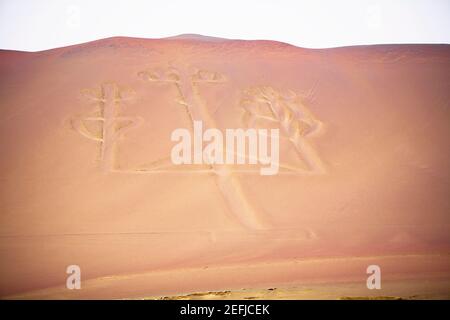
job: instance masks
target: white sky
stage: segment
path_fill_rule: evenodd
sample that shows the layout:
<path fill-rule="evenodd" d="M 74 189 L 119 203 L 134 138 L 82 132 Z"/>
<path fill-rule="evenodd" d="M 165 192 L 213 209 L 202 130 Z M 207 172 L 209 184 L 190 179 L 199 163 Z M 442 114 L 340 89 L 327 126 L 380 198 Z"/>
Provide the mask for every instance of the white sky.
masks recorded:
<path fill-rule="evenodd" d="M 389 43 L 450 43 L 450 0 L 311 0 L 307 1 L 295 0 L 149 0 L 145 1 L 81 0 L 0 0 L 0 49 L 8 49 L 34 51 L 42 50 L 95 40 L 113 36 L 125 36 L 151 38 L 158 38 L 187 33 L 195 33 L 204 35 L 238 39 L 258 39 L 277 40 L 304 47 L 318 48 L 364 44 Z"/>

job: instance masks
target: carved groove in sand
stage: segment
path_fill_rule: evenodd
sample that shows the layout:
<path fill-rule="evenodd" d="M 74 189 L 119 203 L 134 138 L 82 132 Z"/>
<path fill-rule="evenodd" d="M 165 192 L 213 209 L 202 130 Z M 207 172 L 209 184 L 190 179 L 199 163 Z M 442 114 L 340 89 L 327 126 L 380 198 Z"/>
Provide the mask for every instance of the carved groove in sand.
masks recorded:
<path fill-rule="evenodd" d="M 264 225 L 260 216 L 246 197 L 239 180 L 233 173 L 258 173 L 258 169 L 237 169 L 225 164 L 212 164 L 197 168 L 185 168 L 181 171 L 176 171 L 180 168 L 172 163 L 170 156 L 154 161 L 142 168 L 117 168 L 115 158 L 115 146 L 120 137 L 128 130 L 143 122 L 140 117 L 129 117 L 120 115 L 120 110 L 130 92 L 119 88 L 116 83 L 105 83 L 99 88 L 84 91 L 85 96 L 95 103 L 96 107 L 90 115 L 73 117 L 71 126 L 80 134 L 99 143 L 100 149 L 100 161 L 102 169 L 106 172 L 114 172 L 140 174 L 148 174 L 166 172 L 181 172 L 214 174 L 216 183 L 233 216 L 244 226 L 253 229 L 261 229 Z M 246 126 L 255 127 L 262 124 L 261 121 L 268 121 L 280 128 L 282 133 L 290 142 L 301 160 L 305 163 L 304 167 L 296 167 L 288 164 L 280 163 L 280 167 L 286 169 L 292 174 L 320 174 L 325 172 L 323 164 L 314 149 L 307 143 L 306 138 L 319 132 L 322 127 L 322 123 L 316 119 L 304 105 L 299 96 L 290 91 L 285 95 L 270 87 L 254 87 L 244 91 L 240 105 L 244 111 L 243 121 Z M 199 83 L 219 84 L 228 80 L 220 73 L 202 70 L 196 70 L 192 72 L 187 72 L 176 68 L 170 67 L 165 70 L 148 70 L 139 72 L 138 76 L 147 82 L 160 82 L 175 86 L 178 94 L 176 100 L 183 109 L 193 130 L 194 121 L 201 120 L 206 128 L 217 128 L 215 120 L 208 111 L 201 98 L 198 89 Z M 97 130 L 92 129 L 91 123 L 100 124 Z"/>
<path fill-rule="evenodd" d="M 138 117 L 129 117 L 120 115 L 120 108 L 125 100 L 134 93 L 130 90 L 120 89 L 116 83 L 104 83 L 98 88 L 82 90 L 83 95 L 95 104 L 94 110 L 88 115 L 82 115 L 71 118 L 72 128 L 85 137 L 99 143 L 100 163 L 102 170 L 106 172 L 113 171 L 117 171 L 115 167 L 115 145 L 117 140 L 128 130 L 138 125 L 142 122 L 142 118 Z"/>
<path fill-rule="evenodd" d="M 323 123 L 316 119 L 303 103 L 302 97 L 290 90 L 286 92 L 281 92 L 269 86 L 257 86 L 249 89 L 244 92 L 244 96 L 241 102 L 241 106 L 244 110 L 243 119 L 244 124 L 251 128 L 257 127 L 259 125 L 263 127 L 274 124 L 280 129 L 281 135 L 288 139 L 291 145 L 294 149 L 298 157 L 305 164 L 302 166 L 293 166 L 288 163 L 280 162 L 280 167 L 288 170 L 293 173 L 306 174 L 321 174 L 325 173 L 325 167 L 320 157 L 313 147 L 308 143 L 307 138 L 318 134 L 323 130 Z"/>
<path fill-rule="evenodd" d="M 187 72 L 173 68 L 169 68 L 163 74 L 159 74 L 154 71 L 142 71 L 138 75 L 145 80 L 152 82 L 156 81 L 172 83 L 176 88 L 178 93 L 177 101 L 184 109 L 190 121 L 192 130 L 194 121 L 199 120 L 203 122 L 205 129 L 217 127 L 215 121 L 208 111 L 202 100 L 198 91 L 198 84 L 203 83 L 218 84 L 227 80 L 221 73 L 202 70 L 197 70 L 193 73 Z M 244 226 L 251 229 L 259 229 L 263 228 L 263 224 L 257 212 L 250 203 L 244 193 L 238 178 L 232 175 L 232 170 L 226 165 L 213 164 L 208 166 L 208 171 L 215 174 L 215 181 L 228 207 L 235 218 Z"/>
<path fill-rule="evenodd" d="M 157 83 L 166 83 L 175 87 L 177 91 L 177 96 L 175 100 L 183 109 L 189 122 L 191 131 L 193 131 L 193 124 L 195 120 L 202 120 L 204 124 L 205 128 L 209 128 L 214 127 L 214 121 L 202 101 L 198 89 L 198 84 L 202 83 L 219 84 L 227 81 L 224 75 L 217 72 L 196 69 L 188 71 L 183 70 L 191 68 L 179 68 L 169 67 L 165 69 L 155 69 L 138 72 L 138 76 L 145 81 Z M 179 166 L 175 166 L 172 162 L 170 156 L 160 159 L 134 171 L 134 173 L 154 173 L 179 171 Z M 183 171 L 187 172 L 204 173 L 210 173 L 214 171 L 213 166 L 198 166 L 185 167 Z"/>

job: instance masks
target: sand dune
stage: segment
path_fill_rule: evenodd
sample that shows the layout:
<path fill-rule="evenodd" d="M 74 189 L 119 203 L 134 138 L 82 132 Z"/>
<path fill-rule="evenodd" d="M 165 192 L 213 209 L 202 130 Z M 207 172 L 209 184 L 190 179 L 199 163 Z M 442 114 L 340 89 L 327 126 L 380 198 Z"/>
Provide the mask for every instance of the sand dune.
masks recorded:
<path fill-rule="evenodd" d="M 124 298 L 171 297 L 202 292 L 279 289 L 288 291 L 306 284 L 334 290 L 330 297 L 361 296 L 394 296 L 411 297 L 423 293 L 424 283 L 433 283 L 424 297 L 444 296 L 450 275 L 449 195 L 450 181 L 449 159 L 450 45 L 381 45 L 312 50 L 270 41 L 239 41 L 190 35 L 163 39 L 112 38 L 35 53 L 0 51 L 0 275 L 0 297 L 38 298 Z M 257 165 L 173 165 L 170 159 L 171 133 L 175 128 L 191 128 L 194 119 L 216 128 L 280 128 L 280 167 L 278 175 L 261 176 Z M 374 293 L 365 287 L 366 269 L 369 264 L 381 265 L 384 288 Z M 76 264 L 82 268 L 82 290 L 66 290 L 66 266 Z M 338 286 L 350 282 L 355 290 Z"/>

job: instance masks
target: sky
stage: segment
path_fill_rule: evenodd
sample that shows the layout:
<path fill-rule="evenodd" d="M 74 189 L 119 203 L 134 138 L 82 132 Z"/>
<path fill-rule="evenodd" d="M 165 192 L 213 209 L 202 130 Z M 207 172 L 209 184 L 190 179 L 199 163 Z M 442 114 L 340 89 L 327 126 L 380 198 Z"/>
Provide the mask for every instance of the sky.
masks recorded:
<path fill-rule="evenodd" d="M 146 38 L 159 38 L 184 34 L 197 34 L 234 39 L 260 39 L 281 41 L 302 47 L 321 48 L 367 44 L 396 43 L 450 43 L 450 0 L 266 0 L 129 0 L 123 1 L 103 0 L 0 0 L 0 49 L 7 49 L 27 51 L 37 51 L 81 43 L 114 36 L 124 36 Z"/>

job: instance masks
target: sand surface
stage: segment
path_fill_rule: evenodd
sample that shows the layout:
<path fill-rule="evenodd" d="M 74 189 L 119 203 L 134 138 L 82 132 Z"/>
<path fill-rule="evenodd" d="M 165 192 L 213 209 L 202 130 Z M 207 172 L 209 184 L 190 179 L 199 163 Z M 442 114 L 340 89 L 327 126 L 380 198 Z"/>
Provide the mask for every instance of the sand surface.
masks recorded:
<path fill-rule="evenodd" d="M 450 144 L 450 45 L 384 45 L 312 50 L 269 41 L 237 41 L 189 35 L 165 39 L 111 38 L 74 46 L 33 53 L 0 50 L 0 297 L 45 298 L 124 298 L 173 297 L 196 293 L 232 291 L 239 297 L 239 290 L 286 290 L 285 299 L 292 291 L 309 285 L 329 293 L 322 298 L 354 296 L 448 297 L 450 272 Z M 210 165 L 174 166 L 170 160 L 171 132 L 177 128 L 192 128 L 193 120 L 200 120 L 215 128 L 280 128 L 280 172 L 273 176 L 261 176 L 257 165 L 237 165 L 218 168 Z M 366 289 L 366 268 L 373 263 L 382 269 L 383 289 L 376 292 Z M 66 290 L 66 266 L 80 265 L 82 273 L 82 290 Z M 274 113 L 266 105 L 279 106 Z M 345 282 L 355 290 L 345 289 Z"/>

